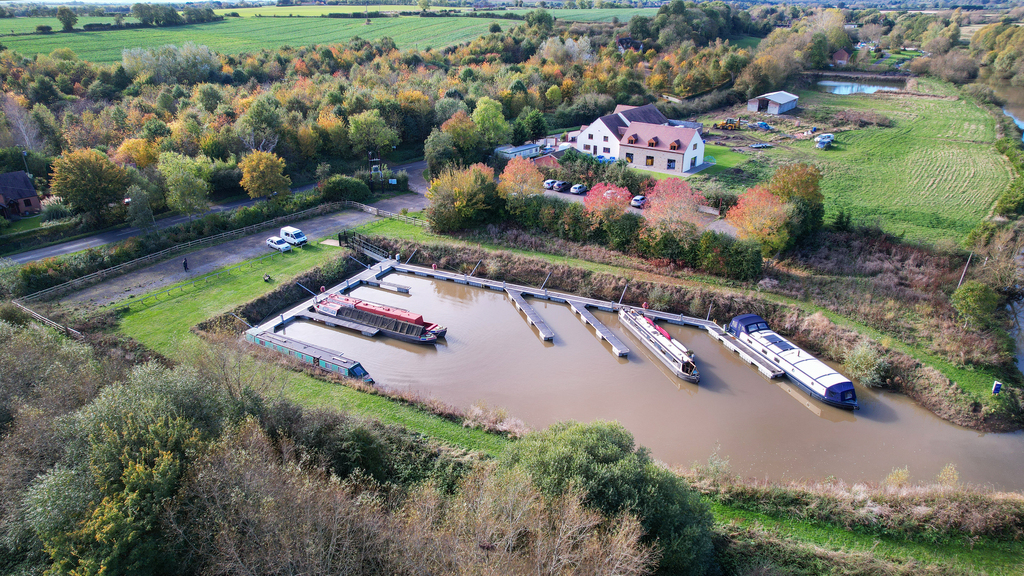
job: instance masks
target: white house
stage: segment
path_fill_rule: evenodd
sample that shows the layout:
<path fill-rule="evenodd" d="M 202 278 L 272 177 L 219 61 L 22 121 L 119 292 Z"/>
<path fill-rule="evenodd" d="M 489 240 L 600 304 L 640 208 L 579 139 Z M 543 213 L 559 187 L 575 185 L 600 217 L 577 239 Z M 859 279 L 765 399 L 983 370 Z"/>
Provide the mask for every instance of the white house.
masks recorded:
<path fill-rule="evenodd" d="M 613 159 L 626 159 L 633 167 L 682 172 L 702 164 L 704 160 L 704 144 L 699 131 L 693 127 L 675 125 L 669 120 L 652 104 L 638 107 L 620 105 L 610 114 L 599 118 L 589 125 L 582 127 L 574 145 L 575 149 L 583 153 Z"/>

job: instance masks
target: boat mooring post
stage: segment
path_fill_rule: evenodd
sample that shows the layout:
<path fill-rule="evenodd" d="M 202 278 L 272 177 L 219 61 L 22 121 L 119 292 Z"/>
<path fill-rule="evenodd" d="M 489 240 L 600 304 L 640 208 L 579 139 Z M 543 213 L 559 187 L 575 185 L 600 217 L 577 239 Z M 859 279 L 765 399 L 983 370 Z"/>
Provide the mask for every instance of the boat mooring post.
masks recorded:
<path fill-rule="evenodd" d="M 317 298 L 317 293 L 309 289 L 297 281 L 296 284 L 308 292 L 310 292 L 314 297 L 314 303 L 318 303 Z"/>
<path fill-rule="evenodd" d="M 474 267 L 472 271 L 470 272 L 469 276 L 473 276 L 475 273 L 477 269 L 482 262 L 482 259 L 478 261 L 478 262 Z"/>
<path fill-rule="evenodd" d="M 414 256 L 418 250 L 418 248 L 416 248 L 406 261 L 406 262 L 404 263 L 409 264 Z"/>
<path fill-rule="evenodd" d="M 709 306 L 709 309 L 708 314 L 706 320 L 710 321 L 710 316 L 713 305 L 713 301 Z"/>
<path fill-rule="evenodd" d="M 628 281 L 627 281 L 624 287 L 622 294 L 619 299 L 618 304 L 621 305 L 623 299 L 628 288 Z"/>
<path fill-rule="evenodd" d="M 371 267 L 367 266 L 358 260 L 351 256 L 348 257 L 353 260 L 365 268 L 369 270 L 370 268 Z"/>
<path fill-rule="evenodd" d="M 541 286 L 541 289 L 544 289 L 548 280 L 549 279 L 552 272 L 550 270 L 549 272 Z"/>

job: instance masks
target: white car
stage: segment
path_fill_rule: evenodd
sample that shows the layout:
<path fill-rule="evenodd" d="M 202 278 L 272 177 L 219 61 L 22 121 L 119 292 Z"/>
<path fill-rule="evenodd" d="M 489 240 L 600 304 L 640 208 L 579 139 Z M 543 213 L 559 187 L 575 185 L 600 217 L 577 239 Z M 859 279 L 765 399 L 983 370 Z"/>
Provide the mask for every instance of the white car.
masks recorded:
<path fill-rule="evenodd" d="M 549 179 L 544 181 L 543 185 L 546 190 L 551 190 L 557 182 L 558 181 L 553 179 Z"/>
<path fill-rule="evenodd" d="M 584 194 L 588 191 L 588 187 L 584 184 L 576 184 L 569 190 L 573 194 L 578 194 L 576 195 Z"/>
<path fill-rule="evenodd" d="M 646 206 L 647 198 L 643 195 L 638 195 L 633 197 L 630 203 L 631 207 L 642 209 Z"/>
<path fill-rule="evenodd" d="M 827 134 L 822 134 L 814 138 L 814 142 L 832 142 L 835 138 L 833 134 L 829 133 L 825 133 Z"/>
<path fill-rule="evenodd" d="M 291 245 L 286 242 L 281 238 L 277 236 L 272 236 L 267 239 L 266 242 L 267 245 L 272 248 L 284 252 L 291 251 L 292 248 Z"/>

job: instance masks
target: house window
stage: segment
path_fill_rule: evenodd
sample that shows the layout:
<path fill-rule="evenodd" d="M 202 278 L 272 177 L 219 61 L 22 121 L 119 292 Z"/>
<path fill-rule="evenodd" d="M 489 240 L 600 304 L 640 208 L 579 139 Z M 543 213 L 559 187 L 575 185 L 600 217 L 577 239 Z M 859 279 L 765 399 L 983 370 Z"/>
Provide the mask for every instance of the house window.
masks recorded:
<path fill-rule="evenodd" d="M 654 157 L 652 156 L 646 156 L 646 166 L 653 166 L 654 164 Z"/>
<path fill-rule="evenodd" d="M 693 150 L 697 150 L 698 143 L 694 143 L 692 148 Z"/>
<path fill-rule="evenodd" d="M 633 161 L 633 154 L 631 153 L 626 153 L 625 158 L 627 162 L 632 163 Z"/>
<path fill-rule="evenodd" d="M 628 139 L 628 144 L 636 144 L 636 139 L 634 136 L 630 136 Z"/>
<path fill-rule="evenodd" d="M 604 143 L 605 142 L 608 142 L 609 139 L 607 135 L 606 134 L 603 138 Z"/>
<path fill-rule="evenodd" d="M 24 199 L 24 205 L 26 208 L 30 208 L 32 205 L 32 203 L 30 199 Z"/>
<path fill-rule="evenodd" d="M 652 139 L 648 141 L 648 147 L 650 147 L 652 148 L 656 146 L 656 141 Z"/>
<path fill-rule="evenodd" d="M 604 153 L 610 153 L 610 148 L 608 147 L 604 147 L 603 150 Z"/>
<path fill-rule="evenodd" d="M 678 142 L 672 142 L 670 145 L 670 150 L 674 150 L 672 151 L 678 150 L 679 147 Z"/>
<path fill-rule="evenodd" d="M 588 134 L 588 139 L 592 140 L 593 138 L 593 134 Z"/>
<path fill-rule="evenodd" d="M 676 160 L 674 159 L 668 159 L 667 162 L 667 166 L 666 166 L 668 170 L 674 170 L 676 167 Z"/>
<path fill-rule="evenodd" d="M 584 148 L 585 151 L 589 151 L 591 148 L 592 147 L 588 144 L 586 144 L 585 143 Z"/>

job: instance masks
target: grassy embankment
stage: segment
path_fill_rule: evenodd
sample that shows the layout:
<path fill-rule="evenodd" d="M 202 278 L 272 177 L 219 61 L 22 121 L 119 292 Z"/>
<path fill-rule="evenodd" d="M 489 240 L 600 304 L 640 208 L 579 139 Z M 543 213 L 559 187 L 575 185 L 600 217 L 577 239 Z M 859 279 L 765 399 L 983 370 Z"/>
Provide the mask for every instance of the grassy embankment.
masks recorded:
<path fill-rule="evenodd" d="M 182 351 L 190 349 L 189 342 L 199 338 L 190 332 L 191 327 L 203 320 L 231 310 L 237 306 L 261 296 L 310 269 L 342 254 L 340 249 L 313 243 L 306 248 L 267 260 L 261 268 L 242 267 L 208 282 L 199 283 L 193 287 L 190 282 L 180 284 L 182 288 L 157 297 L 157 304 L 151 298 L 145 305 L 131 299 L 130 309 L 121 319 L 120 332 L 139 341 L 148 347 L 176 361 L 188 363 L 189 359 Z M 459 447 L 497 455 L 507 441 L 501 437 L 461 426 L 413 407 L 377 396 L 319 380 L 303 373 L 284 371 L 284 396 L 306 406 L 330 406 L 377 418 L 387 423 L 398 424 Z M 261 277 L 267 272 L 276 280 L 267 284 Z"/>
<path fill-rule="evenodd" d="M 246 267 L 194 288 L 189 286 L 159 297 L 159 303 L 134 304 L 121 321 L 121 332 L 180 362 L 189 362 L 181 351 L 194 349 L 186 344 L 196 338 L 188 329 L 197 323 L 262 295 L 312 267 L 339 255 L 338 249 L 314 244 L 306 249 L 272 259 L 261 269 Z M 724 527 L 750 529 L 797 545 L 817 547 L 826 551 L 872 554 L 876 557 L 901 563 L 912 560 L 929 564 L 938 563 L 967 572 L 984 570 L 992 574 L 1015 574 L 1016 560 L 1024 551 L 1024 543 L 1008 543 L 982 539 L 972 543 L 954 542 L 908 542 L 897 538 L 852 532 L 838 526 L 808 522 L 781 515 L 761 514 L 710 501 L 717 523 Z M 400 403 L 315 379 L 305 374 L 286 371 L 284 395 L 306 406 L 329 406 L 380 419 L 385 422 L 402 425 L 451 445 L 494 454 L 500 452 L 506 441 L 500 437 L 469 429 Z M 391 221 L 382 221 L 367 227 L 375 233 L 425 240 L 438 238 L 425 235 L 420 228 Z M 614 267 L 552 257 L 552 259 L 601 271 L 623 271 Z M 272 284 L 263 283 L 262 272 L 270 272 L 277 280 Z"/>
<path fill-rule="evenodd" d="M 801 121 L 801 128 L 777 122 L 783 131 L 803 130 L 813 125 L 828 131 L 833 113 L 848 110 L 879 113 L 891 119 L 892 127 L 873 126 L 837 132 L 836 144 L 828 151 L 816 150 L 812 140 L 776 139 L 774 135 L 744 130 L 744 134 L 763 139 L 775 139 L 776 147 L 762 151 L 769 160 L 777 163 L 812 162 L 823 172 L 822 190 L 826 203 L 826 221 L 844 209 L 856 223 L 879 225 L 883 230 L 919 242 L 961 241 L 976 225 L 990 215 L 993 204 L 1010 181 L 1010 170 L 1004 159 L 993 149 L 997 123 L 987 111 L 970 101 L 959 99 L 955 88 L 941 81 L 918 79 L 917 90 L 937 97 L 894 95 L 837 95 L 813 91 L 799 91 L 800 105 L 795 114 Z M 762 116 L 745 112 L 745 108 L 727 112 L 754 119 Z M 720 112 L 700 118 L 706 123 L 716 121 L 726 113 Z"/>
<path fill-rule="evenodd" d="M 169 44 L 180 45 L 188 40 L 224 54 L 232 54 L 263 49 L 273 50 L 285 46 L 300 46 L 343 43 L 356 36 L 371 40 L 392 37 L 399 49 L 440 48 L 474 39 L 487 32 L 491 20 L 480 18 L 430 18 L 408 17 L 373 19 L 370 25 L 357 18 L 229 18 L 223 21 L 163 28 L 146 28 L 7 37 L 2 40 L 9 49 L 28 56 L 39 53 L 47 54 L 58 48 L 68 47 L 81 59 L 97 63 L 120 62 L 123 49 L 137 47 L 150 48 Z M 55 18 L 33 19 L 51 25 Z"/>

